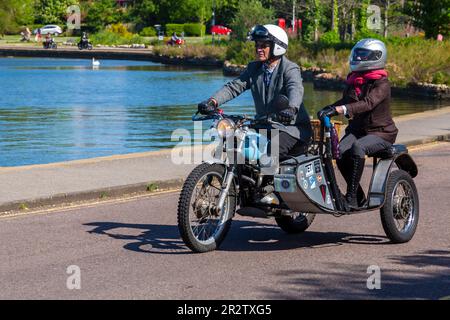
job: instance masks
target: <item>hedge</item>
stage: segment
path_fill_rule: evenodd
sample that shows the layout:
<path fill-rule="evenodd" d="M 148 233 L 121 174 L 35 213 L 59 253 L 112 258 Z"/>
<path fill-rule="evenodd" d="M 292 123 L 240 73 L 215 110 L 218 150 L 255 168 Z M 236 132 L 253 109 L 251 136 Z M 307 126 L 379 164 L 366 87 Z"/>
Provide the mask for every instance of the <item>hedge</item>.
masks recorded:
<path fill-rule="evenodd" d="M 184 25 L 182 24 L 166 24 L 165 27 L 166 31 L 166 35 L 169 36 L 171 36 L 175 31 L 179 36 L 183 31 L 184 33 Z"/>
<path fill-rule="evenodd" d="M 166 35 L 169 36 L 176 32 L 178 36 L 179 35 L 183 32 L 184 32 L 185 36 L 201 36 L 205 34 L 206 28 L 205 26 L 199 23 L 187 23 L 185 24 L 166 24 L 165 27 L 166 31 Z"/>
<path fill-rule="evenodd" d="M 184 31 L 187 36 L 194 36 L 198 37 L 204 35 L 206 31 L 206 26 L 199 23 L 188 23 L 184 24 Z"/>
<path fill-rule="evenodd" d="M 157 35 L 156 29 L 153 27 L 150 26 L 148 27 L 143 28 L 139 34 L 140 36 L 149 37 L 153 37 Z"/>

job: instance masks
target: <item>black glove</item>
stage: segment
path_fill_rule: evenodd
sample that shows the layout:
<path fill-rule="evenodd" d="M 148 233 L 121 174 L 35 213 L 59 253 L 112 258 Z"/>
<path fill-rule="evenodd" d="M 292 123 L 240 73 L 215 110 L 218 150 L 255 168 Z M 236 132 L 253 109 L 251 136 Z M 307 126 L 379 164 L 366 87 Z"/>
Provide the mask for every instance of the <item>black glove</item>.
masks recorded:
<path fill-rule="evenodd" d="M 325 117 L 332 117 L 338 115 L 338 113 L 336 109 L 336 107 L 329 105 L 331 106 L 327 106 L 320 110 L 317 115 L 318 115 L 318 118 L 321 119 Z"/>
<path fill-rule="evenodd" d="M 209 115 L 213 113 L 217 110 L 217 105 L 215 100 L 211 98 L 208 99 L 198 104 L 198 110 L 200 114 L 205 115 Z"/>
<path fill-rule="evenodd" d="M 282 110 L 278 112 L 277 116 L 278 120 L 282 123 L 289 123 L 293 120 L 295 115 L 296 115 L 297 111 L 296 109 L 292 107 L 288 107 L 288 108 Z"/>

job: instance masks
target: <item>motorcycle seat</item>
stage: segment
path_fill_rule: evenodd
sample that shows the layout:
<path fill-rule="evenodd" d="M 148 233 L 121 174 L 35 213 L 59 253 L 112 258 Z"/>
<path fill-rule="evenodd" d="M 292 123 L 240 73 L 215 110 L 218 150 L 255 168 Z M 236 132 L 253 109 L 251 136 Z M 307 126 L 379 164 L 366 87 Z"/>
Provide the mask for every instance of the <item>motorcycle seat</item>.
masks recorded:
<path fill-rule="evenodd" d="M 388 159 L 393 158 L 398 155 L 402 153 L 407 153 L 408 151 L 407 147 L 405 145 L 401 144 L 395 144 L 390 147 L 372 154 L 370 154 L 367 156 L 382 159 Z"/>

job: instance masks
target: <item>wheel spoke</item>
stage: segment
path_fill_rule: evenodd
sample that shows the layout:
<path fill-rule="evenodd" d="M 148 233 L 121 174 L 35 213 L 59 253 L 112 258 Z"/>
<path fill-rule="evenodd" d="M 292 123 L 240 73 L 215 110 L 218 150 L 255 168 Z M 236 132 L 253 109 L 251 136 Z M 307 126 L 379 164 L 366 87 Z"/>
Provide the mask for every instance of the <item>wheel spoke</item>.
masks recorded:
<path fill-rule="evenodd" d="M 214 172 L 206 175 L 200 179 L 194 188 L 193 194 L 191 198 L 190 213 L 188 214 L 193 216 L 190 222 L 193 235 L 200 241 L 207 241 L 212 238 L 215 237 L 216 233 L 220 231 L 222 227 L 220 222 L 221 220 L 220 216 L 227 212 L 228 206 L 228 199 L 225 200 L 224 209 L 220 214 L 215 214 L 214 211 L 217 205 L 222 189 L 222 181 L 223 177 Z"/>

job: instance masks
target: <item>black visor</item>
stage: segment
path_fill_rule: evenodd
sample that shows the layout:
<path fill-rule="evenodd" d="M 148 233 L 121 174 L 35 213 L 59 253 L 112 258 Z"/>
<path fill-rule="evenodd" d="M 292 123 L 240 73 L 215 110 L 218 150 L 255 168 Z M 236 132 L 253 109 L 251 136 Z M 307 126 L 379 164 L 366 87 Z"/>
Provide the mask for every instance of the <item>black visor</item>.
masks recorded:
<path fill-rule="evenodd" d="M 251 33 L 251 36 L 253 41 L 260 40 L 265 41 L 270 40 L 269 33 L 269 32 L 265 27 L 261 25 L 260 25 L 255 26 L 255 27 Z"/>
<path fill-rule="evenodd" d="M 353 55 L 352 60 L 355 61 L 375 61 L 379 60 L 382 56 L 382 52 L 377 50 L 374 51 L 365 49 L 355 49 Z"/>

